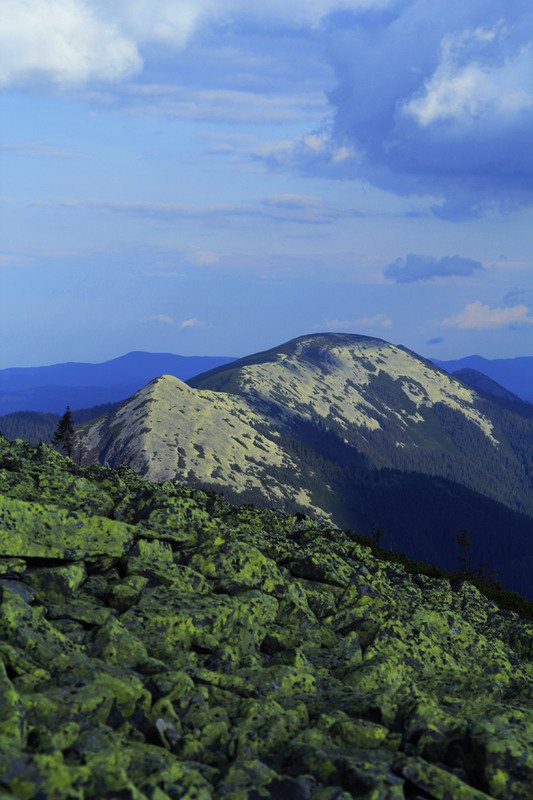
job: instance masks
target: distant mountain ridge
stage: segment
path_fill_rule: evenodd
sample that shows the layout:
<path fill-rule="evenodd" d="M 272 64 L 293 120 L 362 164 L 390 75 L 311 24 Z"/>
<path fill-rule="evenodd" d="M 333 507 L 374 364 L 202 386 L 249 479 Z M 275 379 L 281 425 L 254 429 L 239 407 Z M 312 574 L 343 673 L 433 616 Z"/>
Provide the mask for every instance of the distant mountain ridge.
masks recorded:
<path fill-rule="evenodd" d="M 522 399 L 533 404 L 533 356 L 519 357 L 507 359 L 487 359 L 477 355 L 473 355 L 455 360 L 443 360 L 431 359 L 433 363 L 450 373 L 468 368 L 484 374 Z"/>
<path fill-rule="evenodd" d="M 18 411 L 36 411 L 62 414 L 67 404 L 72 408 L 84 408 L 123 400 L 161 374 L 172 374 L 184 381 L 199 373 L 232 361 L 232 357 L 182 356 L 169 353 L 151 353 L 140 351 L 133 351 L 125 355 L 105 362 L 95 364 L 79 362 L 71 362 L 32 368 L 12 368 L 0 370 L 0 415 Z"/>
<path fill-rule="evenodd" d="M 516 404 L 524 404 L 527 402 L 500 384 L 490 378 L 485 374 L 471 368 L 462 368 L 450 373 L 455 377 L 467 384 L 479 392 Z M 533 405 L 530 410 L 533 412 Z"/>
<path fill-rule="evenodd" d="M 488 560 L 507 580 L 514 576 L 513 588 L 527 593 L 533 583 L 533 419 L 496 398 L 480 393 L 409 350 L 372 337 L 331 333 L 306 336 L 213 369 L 185 383 L 169 375 L 157 378 L 122 404 L 115 412 L 83 427 L 84 460 L 128 464 L 149 481 L 170 480 L 224 492 L 232 502 L 251 502 L 292 511 L 300 510 L 333 524 L 369 535 L 374 527 L 385 529 L 384 545 L 402 548 L 413 558 L 435 561 L 448 570 L 455 568 L 454 533 L 467 525 L 474 542 L 472 553 L 477 562 Z"/>

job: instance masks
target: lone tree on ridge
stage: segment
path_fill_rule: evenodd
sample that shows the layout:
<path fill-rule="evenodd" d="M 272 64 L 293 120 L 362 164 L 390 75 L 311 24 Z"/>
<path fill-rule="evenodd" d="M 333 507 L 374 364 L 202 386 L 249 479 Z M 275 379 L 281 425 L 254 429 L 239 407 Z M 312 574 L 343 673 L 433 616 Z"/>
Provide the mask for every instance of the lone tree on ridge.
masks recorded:
<path fill-rule="evenodd" d="M 72 417 L 69 405 L 67 405 L 65 412 L 59 421 L 52 440 L 52 445 L 56 448 L 66 453 L 68 457 L 71 457 L 74 445 L 75 434 L 72 422 Z"/>
<path fill-rule="evenodd" d="M 469 549 L 472 545 L 467 529 L 463 528 L 460 532 L 455 534 L 455 541 L 461 550 L 461 554 L 457 558 L 461 564 L 461 572 L 467 575 L 471 575 L 471 571 L 469 559 Z"/>

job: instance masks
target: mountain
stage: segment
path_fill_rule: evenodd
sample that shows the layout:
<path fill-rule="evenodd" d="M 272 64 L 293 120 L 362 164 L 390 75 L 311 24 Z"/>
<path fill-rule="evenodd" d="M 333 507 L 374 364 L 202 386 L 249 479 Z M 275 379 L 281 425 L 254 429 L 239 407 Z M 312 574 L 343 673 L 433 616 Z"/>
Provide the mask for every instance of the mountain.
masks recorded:
<path fill-rule="evenodd" d="M 150 481 L 168 480 L 224 492 L 230 500 L 308 513 L 325 522 L 370 535 L 373 530 L 384 529 L 383 545 L 405 551 L 410 557 L 432 561 L 449 570 L 458 563 L 454 535 L 467 526 L 472 542 L 471 559 L 497 569 L 506 586 L 531 595 L 533 583 L 533 419 L 497 399 L 482 395 L 410 351 L 370 337 L 339 334 L 317 334 L 298 338 L 271 350 L 241 359 L 193 378 L 186 384 L 171 376 L 157 378 L 125 402 L 115 412 L 83 427 L 82 460 L 127 464 Z"/>
<path fill-rule="evenodd" d="M 178 800 L 329 800 L 340 799 L 525 800 L 532 795 L 531 720 L 533 716 L 533 604 L 521 603 L 530 620 L 506 609 L 514 598 L 500 594 L 500 606 L 462 578 L 447 576 L 428 566 L 385 559 L 351 533 L 278 512 L 232 507 L 224 498 L 172 484 L 147 484 L 126 467 L 78 466 L 47 447 L 0 440 L 0 794 L 6 798 Z"/>
<path fill-rule="evenodd" d="M 72 408 L 84 408 L 125 399 L 158 375 L 170 374 L 185 380 L 201 372 L 235 360 L 227 357 L 186 357 L 168 353 L 158 354 L 137 351 L 99 364 L 73 362 L 33 368 L 13 368 L 0 370 L 0 414 L 29 410 L 52 413 L 63 413 L 67 404 Z"/>
<path fill-rule="evenodd" d="M 466 368 L 475 370 L 484 374 L 529 403 L 533 403 L 533 357 L 520 357 L 508 359 L 499 359 L 489 360 L 477 355 L 473 355 L 456 360 L 443 361 L 432 359 L 434 363 L 450 373 Z"/>

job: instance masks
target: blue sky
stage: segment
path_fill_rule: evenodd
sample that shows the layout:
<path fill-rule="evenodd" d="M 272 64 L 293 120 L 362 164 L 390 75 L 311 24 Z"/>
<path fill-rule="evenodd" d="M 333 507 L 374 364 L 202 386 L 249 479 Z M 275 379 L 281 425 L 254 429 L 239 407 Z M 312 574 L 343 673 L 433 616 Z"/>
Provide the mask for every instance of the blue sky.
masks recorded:
<path fill-rule="evenodd" d="M 270 0 L 254 9 L 241 0 L 0 0 L 0 195 L 2 312 L 0 316 L 0 368 L 72 361 L 101 361 L 135 350 L 200 355 L 245 355 L 307 333 L 338 330 L 377 336 L 437 359 L 455 358 L 475 353 L 491 358 L 533 355 L 533 10 L 524 0 Z"/>

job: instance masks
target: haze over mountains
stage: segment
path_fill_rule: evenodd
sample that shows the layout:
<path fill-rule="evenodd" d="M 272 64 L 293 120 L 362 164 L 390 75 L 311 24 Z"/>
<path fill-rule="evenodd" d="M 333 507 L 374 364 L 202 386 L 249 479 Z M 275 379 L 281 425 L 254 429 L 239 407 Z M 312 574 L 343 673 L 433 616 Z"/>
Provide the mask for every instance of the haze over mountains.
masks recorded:
<path fill-rule="evenodd" d="M 533 418 L 531 406 L 522 402 L 510 408 L 506 399 L 479 393 L 418 355 L 379 339 L 345 334 L 317 334 L 298 338 L 278 347 L 217 367 L 184 383 L 172 375 L 157 378 L 108 415 L 83 427 L 83 460 L 128 464 L 149 480 L 162 481 L 168 479 L 225 492 L 230 500 L 304 511 L 338 526 L 368 533 L 380 525 L 384 530 L 384 544 L 405 551 L 408 555 L 452 569 L 457 566 L 454 534 L 466 526 L 473 541 L 472 560 L 496 566 L 507 586 L 531 595 L 533 568 Z"/>

